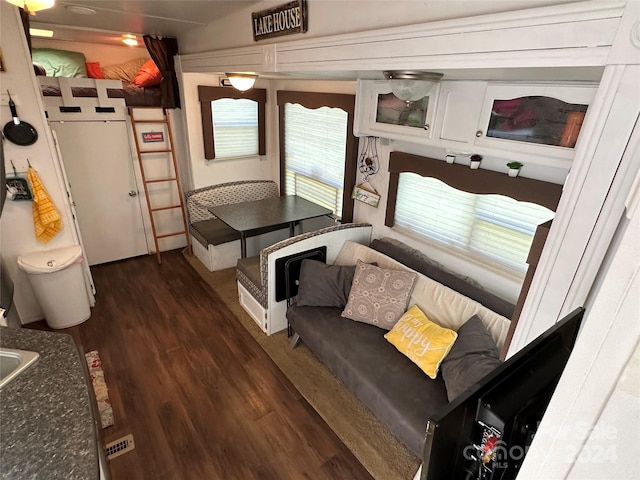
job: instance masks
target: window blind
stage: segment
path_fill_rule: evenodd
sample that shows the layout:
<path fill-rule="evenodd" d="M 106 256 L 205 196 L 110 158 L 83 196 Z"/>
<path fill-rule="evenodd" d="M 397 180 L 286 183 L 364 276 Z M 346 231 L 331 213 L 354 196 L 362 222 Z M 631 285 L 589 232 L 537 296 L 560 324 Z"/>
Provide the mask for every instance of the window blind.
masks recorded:
<path fill-rule="evenodd" d="M 400 173 L 395 218 L 396 225 L 438 242 L 447 248 L 455 249 L 482 261 L 502 266 L 520 272 L 526 271 L 526 261 L 537 225 L 545 222 L 553 218 L 555 212 L 535 204 L 517 201 L 508 197 L 497 195 L 479 195 L 457 190 L 437 179 L 426 177 L 411 173 Z"/>
<path fill-rule="evenodd" d="M 225 158 L 258 155 L 258 102 L 248 99 L 239 99 L 223 98 L 212 101 L 212 116 L 214 132 L 216 158 Z"/>
<path fill-rule="evenodd" d="M 285 193 L 298 195 L 332 210 L 339 217 L 342 210 L 342 195 L 343 197 L 348 113 L 338 108 L 323 107 L 316 109 L 308 109 L 298 104 L 286 103 L 285 108 L 284 148 L 285 160 Z"/>

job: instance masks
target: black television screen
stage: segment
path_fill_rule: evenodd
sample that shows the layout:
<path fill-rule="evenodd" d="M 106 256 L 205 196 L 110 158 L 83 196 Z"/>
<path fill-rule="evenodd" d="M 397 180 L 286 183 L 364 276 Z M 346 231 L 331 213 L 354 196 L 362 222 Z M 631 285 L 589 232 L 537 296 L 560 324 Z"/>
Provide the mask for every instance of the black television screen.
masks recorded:
<path fill-rule="evenodd" d="M 510 480 L 515 478 L 573 348 L 584 312 L 584 308 L 577 308 L 456 398 L 428 421 L 422 466 L 421 480 Z"/>

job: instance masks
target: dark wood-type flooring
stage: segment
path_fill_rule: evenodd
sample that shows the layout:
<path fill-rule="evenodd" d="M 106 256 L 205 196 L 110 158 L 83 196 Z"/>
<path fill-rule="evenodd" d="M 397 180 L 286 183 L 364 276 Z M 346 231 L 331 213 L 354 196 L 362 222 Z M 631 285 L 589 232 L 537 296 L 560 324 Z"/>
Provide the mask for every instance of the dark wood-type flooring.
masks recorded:
<path fill-rule="evenodd" d="M 91 267 L 97 290 L 97 302 L 90 319 L 79 326 L 63 330 L 81 343 L 85 351 L 98 350 L 102 360 L 115 417 L 115 425 L 103 430 L 106 443 L 133 433 L 135 449 L 110 461 L 113 480 L 242 479 L 286 480 L 311 479 L 372 479 L 370 475 L 306 401 L 216 295 L 190 267 L 179 250 L 162 254 L 162 265 L 157 264 L 155 256 L 147 256 Z M 29 327 L 47 329 L 43 321 Z"/>

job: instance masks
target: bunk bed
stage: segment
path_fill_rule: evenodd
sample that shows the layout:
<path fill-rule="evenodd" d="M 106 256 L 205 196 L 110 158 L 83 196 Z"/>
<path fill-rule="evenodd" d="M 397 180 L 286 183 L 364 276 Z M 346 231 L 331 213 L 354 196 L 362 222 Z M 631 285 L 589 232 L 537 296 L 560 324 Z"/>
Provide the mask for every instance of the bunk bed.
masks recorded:
<path fill-rule="evenodd" d="M 74 81 L 70 93 L 71 97 L 82 98 L 98 97 L 98 90 L 97 85 L 103 84 L 107 89 L 108 98 L 123 98 L 127 107 L 162 107 L 162 96 L 160 86 L 162 75 L 151 58 L 141 57 L 117 64 L 101 66 L 100 62 L 87 62 L 83 53 L 54 49 L 44 48 L 42 49 L 33 49 L 32 55 L 35 73 L 39 78 L 43 97 L 59 97 L 63 95 L 58 83 L 42 79 L 72 78 L 79 81 Z M 115 81 L 120 83 L 108 83 L 104 81 Z"/>

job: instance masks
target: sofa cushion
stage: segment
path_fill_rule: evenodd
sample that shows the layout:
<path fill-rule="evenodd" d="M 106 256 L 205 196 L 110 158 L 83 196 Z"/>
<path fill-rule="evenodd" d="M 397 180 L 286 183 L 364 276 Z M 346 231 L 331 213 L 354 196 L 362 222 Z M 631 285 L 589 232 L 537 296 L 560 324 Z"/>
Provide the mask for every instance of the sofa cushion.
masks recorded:
<path fill-rule="evenodd" d="M 416 456 L 421 457 L 424 443 L 426 423 L 438 410 L 447 404 L 446 389 L 442 378 L 430 379 L 412 362 L 384 339 L 385 330 L 370 325 L 341 318 L 340 308 L 324 307 L 302 307 L 294 305 L 287 310 L 287 317 L 296 333 L 300 335 L 305 345 L 326 365 L 328 369 L 343 381 L 350 389 Z"/>
<path fill-rule="evenodd" d="M 441 366 L 441 372 L 447 388 L 447 395 L 450 402 L 468 388 L 501 364 L 498 348 L 479 317 L 475 315 L 461 326 L 457 333 L 457 339 Z"/>
<path fill-rule="evenodd" d="M 499 348 L 503 345 L 510 325 L 509 320 L 475 301 L 419 273 L 417 281 L 413 290 L 409 304 L 415 304 L 436 324 L 457 331 L 472 315 L 477 314 L 481 319 Z M 393 259 L 369 247 L 347 240 L 343 245 L 334 263 L 338 265 L 353 265 L 359 260 L 365 262 L 375 262 L 383 268 L 411 271 L 408 267 Z"/>
<path fill-rule="evenodd" d="M 507 318 L 512 318 L 516 306 L 484 289 L 480 283 L 468 277 L 456 273 L 430 258 L 418 250 L 411 247 L 396 239 L 386 237 L 381 239 L 375 239 L 371 242 L 370 247 L 396 260 L 414 270 L 480 303 L 491 310 Z"/>
<path fill-rule="evenodd" d="M 415 304 L 408 310 L 385 336 L 388 341 L 397 348 L 399 352 L 406 356 L 431 378 L 436 378 L 440 365 L 447 355 L 457 338 L 457 333 L 452 330 L 441 327 L 430 321 L 427 317 Z"/>
<path fill-rule="evenodd" d="M 227 225 L 219 219 L 210 219 L 196 222 L 191 225 L 190 231 L 194 237 L 202 244 L 205 246 L 212 245 L 218 245 L 240 239 L 240 233 Z"/>
<path fill-rule="evenodd" d="M 320 306 L 344 308 L 347 303 L 352 284 L 356 266 L 346 266 L 328 265 L 319 261 L 310 259 L 306 259 L 301 262 L 299 281 L 299 285 L 296 302 L 300 306 Z"/>
<path fill-rule="evenodd" d="M 415 273 L 406 271 L 385 269 L 358 260 L 347 304 L 341 316 L 354 320 L 378 326 L 387 330 L 391 329 L 404 313 L 406 309 L 417 277 Z"/>

